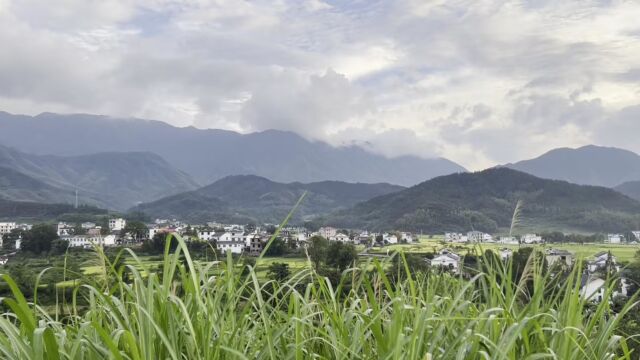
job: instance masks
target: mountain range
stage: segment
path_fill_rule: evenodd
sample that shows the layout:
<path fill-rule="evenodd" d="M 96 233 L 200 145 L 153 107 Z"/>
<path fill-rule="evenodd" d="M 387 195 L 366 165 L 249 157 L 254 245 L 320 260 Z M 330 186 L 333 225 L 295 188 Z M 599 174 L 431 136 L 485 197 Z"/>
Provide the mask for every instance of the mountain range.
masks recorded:
<path fill-rule="evenodd" d="M 352 208 L 335 213 L 325 219 L 325 223 L 340 227 L 359 228 L 374 230 L 401 229 L 415 231 L 435 232 L 476 230 L 492 232 L 510 227 L 516 203 L 521 199 L 521 225 L 523 229 L 546 230 L 554 229 L 572 231 L 607 232 L 626 231 L 640 227 L 640 203 L 611 189 L 603 187 L 577 185 L 563 181 L 543 179 L 508 168 L 493 168 L 481 172 L 455 174 L 436 178 L 401 191 L 381 196 L 356 205 Z"/>
<path fill-rule="evenodd" d="M 374 154 L 356 146 L 334 147 L 322 142 L 309 141 L 294 133 L 272 130 L 257 133 L 243 134 L 230 131 L 189 127 L 179 128 L 157 121 L 134 119 L 122 119 L 91 115 L 64 115 L 45 113 L 35 116 L 14 115 L 0 111 L 0 143 L 28 153 L 67 156 L 76 156 L 104 152 L 150 152 L 158 155 L 202 184 L 206 184 L 230 175 L 258 175 L 280 182 L 314 182 L 328 180 L 371 183 L 384 182 L 408 186 L 441 175 L 466 171 L 461 166 L 443 158 L 425 159 L 413 156 L 390 158 Z"/>
<path fill-rule="evenodd" d="M 373 184 L 351 183 L 336 181 L 327 181 L 312 183 L 278 183 L 259 176 L 244 175 L 226 177 L 200 189 L 170 196 L 153 202 L 136 206 L 130 211 L 139 211 L 156 218 L 176 218 L 195 222 L 220 221 L 280 223 L 294 207 L 297 202 L 306 191 L 306 196 L 294 214 L 294 222 L 327 214 L 338 209 L 350 207 L 359 202 L 404 189 L 403 187 L 384 183 Z"/>
<path fill-rule="evenodd" d="M 626 182 L 640 180 L 640 155 L 630 151 L 617 148 L 588 145 L 577 149 L 565 148 L 554 149 L 536 158 L 505 165 L 507 167 L 534 175 L 543 178 L 568 181 L 577 184 L 603 186 L 612 188 Z"/>
<path fill-rule="evenodd" d="M 149 153 L 116 152 L 77 156 L 32 155 L 4 146 L 0 146 L 0 198 L 16 201 L 29 201 L 47 203 L 64 203 L 71 204 L 75 202 L 75 192 L 78 191 L 79 203 L 117 210 L 124 210 L 139 203 L 153 200 L 169 195 L 197 188 L 198 184 L 189 176 L 173 167 L 157 155 Z"/>

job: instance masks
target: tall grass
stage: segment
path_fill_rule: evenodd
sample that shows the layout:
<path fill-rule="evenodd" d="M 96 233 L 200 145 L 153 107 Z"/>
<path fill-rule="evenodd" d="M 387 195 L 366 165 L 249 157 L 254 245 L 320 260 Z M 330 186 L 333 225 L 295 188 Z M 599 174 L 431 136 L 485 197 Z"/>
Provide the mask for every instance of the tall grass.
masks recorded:
<path fill-rule="evenodd" d="M 9 310 L 0 317 L 0 357 L 10 359 L 398 359 L 628 359 L 638 356 L 629 353 L 625 339 L 614 334 L 621 316 L 631 308 L 631 302 L 616 314 L 607 301 L 591 307 L 579 294 L 579 268 L 564 276 L 546 275 L 534 257 L 529 260 L 521 280 L 514 282 L 510 267 L 495 259 L 486 259 L 470 280 L 444 273 L 411 273 L 402 253 L 398 269 L 376 260 L 345 272 L 340 284 L 333 285 L 313 271 L 313 267 L 297 273 L 284 283 L 259 280 L 253 267 L 240 270 L 229 254 L 223 261 L 193 262 L 183 239 L 178 237 L 179 248 L 171 254 L 167 243 L 162 271 L 154 274 L 130 251 L 137 264 L 127 265 L 131 278 L 122 281 L 122 270 L 104 258 L 105 274 L 99 283 L 82 285 L 75 295 L 88 297 L 88 311 L 81 312 L 75 301 L 68 305 L 72 315 L 58 316 L 49 313 L 36 304 L 28 303 L 10 277 L 2 276 L 14 293 L 11 298 L 2 299 Z M 607 290 L 611 294 L 615 287 L 612 283 Z M 393 272 L 402 272 L 404 276 L 394 276 Z"/>

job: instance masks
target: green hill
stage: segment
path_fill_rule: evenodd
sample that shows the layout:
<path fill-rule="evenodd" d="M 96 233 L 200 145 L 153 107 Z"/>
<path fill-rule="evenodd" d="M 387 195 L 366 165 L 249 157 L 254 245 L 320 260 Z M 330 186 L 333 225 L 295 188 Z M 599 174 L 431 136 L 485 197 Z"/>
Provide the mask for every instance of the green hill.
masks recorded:
<path fill-rule="evenodd" d="M 326 223 L 338 226 L 364 228 L 372 230 L 401 229 L 434 233 L 448 231 L 465 231 L 473 229 L 490 232 L 509 227 L 514 209 L 519 199 L 523 201 L 521 216 L 524 228 L 545 230 L 560 229 L 575 231 L 628 231 L 640 224 L 640 203 L 608 188 L 577 185 L 562 181 L 541 179 L 524 173 L 506 168 L 494 168 L 480 172 L 455 174 L 436 178 L 399 192 L 378 197 L 359 204 L 350 209 L 335 213 L 326 219 Z"/>
<path fill-rule="evenodd" d="M 18 201 L 32 201 L 48 203 L 73 203 L 75 199 L 75 191 L 78 190 L 80 203 L 119 210 L 124 210 L 139 203 L 155 200 L 165 196 L 195 189 L 197 185 L 188 175 L 174 168 L 160 157 L 152 153 L 136 152 L 121 153 L 115 152 L 76 156 L 56 156 L 27 154 L 8 147 L 0 146 L 0 198 Z"/>
<path fill-rule="evenodd" d="M 102 209 L 90 206 L 81 206 L 76 209 L 73 205 L 67 204 L 53 204 L 22 201 L 13 201 L 4 199 L 0 199 L 0 220 L 27 220 L 38 221 L 58 219 L 65 217 L 77 217 L 82 218 L 108 214 L 107 210 Z"/>
<path fill-rule="evenodd" d="M 307 195 L 304 201 L 296 212 L 294 221 L 311 218 L 318 215 L 326 214 L 341 208 L 345 208 L 374 197 L 405 189 L 403 187 L 386 184 L 347 183 L 336 181 L 328 181 L 308 184 L 298 183 L 278 183 L 259 176 L 241 175 L 227 177 L 194 191 L 186 192 L 134 207 L 131 211 L 141 211 L 153 217 L 176 218 L 199 222 L 230 219 L 250 219 L 256 221 L 278 223 L 285 217 L 306 190 Z"/>
<path fill-rule="evenodd" d="M 615 187 L 614 189 L 619 192 L 623 194 L 636 200 L 640 201 L 640 181 L 629 181 L 631 182 L 626 182 Z"/>

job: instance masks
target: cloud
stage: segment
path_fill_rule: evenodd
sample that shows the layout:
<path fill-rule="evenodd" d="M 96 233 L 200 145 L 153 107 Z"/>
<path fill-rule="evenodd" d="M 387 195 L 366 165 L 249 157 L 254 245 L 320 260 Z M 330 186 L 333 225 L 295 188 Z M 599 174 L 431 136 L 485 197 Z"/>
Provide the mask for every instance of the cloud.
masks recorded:
<path fill-rule="evenodd" d="M 475 169 L 534 156 L 557 146 L 580 146 L 591 142 L 640 150 L 640 143 L 633 138 L 638 129 L 640 41 L 640 3 L 628 1 L 536 1 L 532 0 L 440 1 L 409 0 L 340 2 L 315 0 L 243 1 L 124 0 L 43 2 L 28 0 L 0 0 L 0 103 L 1 110 L 33 114 L 45 111 L 100 113 L 114 116 L 155 118 L 178 126 L 217 127 L 246 132 L 273 128 L 298 132 L 309 139 L 326 141 L 335 145 L 356 144 L 385 155 L 443 156 Z"/>

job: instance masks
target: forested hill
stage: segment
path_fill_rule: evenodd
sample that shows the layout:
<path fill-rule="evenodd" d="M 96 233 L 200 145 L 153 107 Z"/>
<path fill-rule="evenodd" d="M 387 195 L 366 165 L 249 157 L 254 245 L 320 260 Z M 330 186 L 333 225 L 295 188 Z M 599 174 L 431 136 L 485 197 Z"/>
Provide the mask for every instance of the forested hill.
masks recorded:
<path fill-rule="evenodd" d="M 384 183 L 376 184 L 350 183 L 335 181 L 329 181 L 305 184 L 301 183 L 278 183 L 262 177 L 249 175 L 239 175 L 226 177 L 200 189 L 175 195 L 134 207 L 132 211 L 141 211 L 152 217 L 175 218 L 197 222 L 216 220 L 247 219 L 254 221 L 278 223 L 286 217 L 303 193 L 307 193 L 306 197 L 296 212 L 294 220 L 308 219 L 340 209 L 350 207 L 357 203 L 382 195 L 403 190 L 403 187 Z"/>
<path fill-rule="evenodd" d="M 401 229 L 430 232 L 481 230 L 490 232 L 509 227 L 516 204 L 521 199 L 523 204 L 521 215 L 523 227 L 543 229 L 563 229 L 575 231 L 627 231 L 640 225 L 640 203 L 611 189 L 601 187 L 577 185 L 562 181 L 543 179 L 507 168 L 494 168 L 474 173 L 463 173 L 439 177 L 399 192 L 375 198 L 357 205 L 350 209 L 333 214 L 324 222 L 337 226 L 366 228 L 371 230 L 382 229 Z"/>

